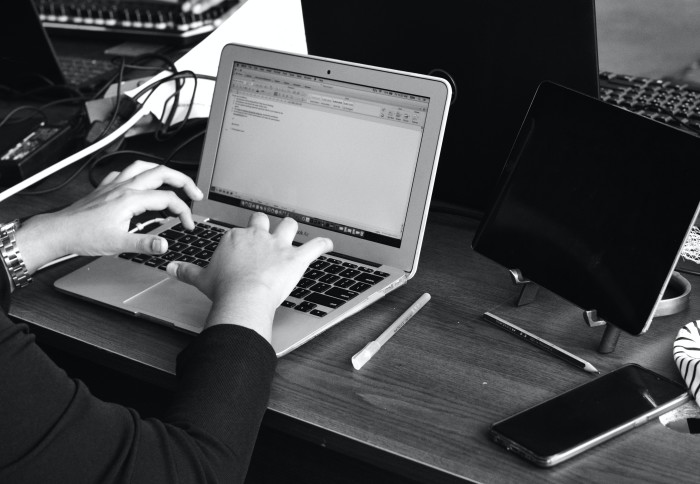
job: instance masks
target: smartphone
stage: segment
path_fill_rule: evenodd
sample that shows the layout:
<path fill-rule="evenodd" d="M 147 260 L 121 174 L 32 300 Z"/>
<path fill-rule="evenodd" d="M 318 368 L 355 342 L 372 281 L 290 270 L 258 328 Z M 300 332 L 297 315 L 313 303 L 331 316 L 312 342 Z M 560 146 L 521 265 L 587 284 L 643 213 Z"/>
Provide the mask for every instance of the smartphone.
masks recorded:
<path fill-rule="evenodd" d="M 494 424 L 490 427 L 490 436 L 497 443 L 514 453 L 541 467 L 552 467 L 624 432 L 641 425 L 689 400 L 689 394 L 686 387 L 637 364 L 629 364 Z"/>

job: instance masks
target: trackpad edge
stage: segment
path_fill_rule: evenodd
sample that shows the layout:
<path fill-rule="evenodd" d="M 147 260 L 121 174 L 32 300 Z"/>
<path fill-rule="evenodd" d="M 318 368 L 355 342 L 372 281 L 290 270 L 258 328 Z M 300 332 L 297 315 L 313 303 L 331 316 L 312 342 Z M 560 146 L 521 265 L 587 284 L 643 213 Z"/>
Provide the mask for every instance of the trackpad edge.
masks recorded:
<path fill-rule="evenodd" d="M 125 306 L 132 308 L 145 316 L 190 332 L 198 333 L 202 331 L 211 307 L 211 301 L 195 287 L 174 279 L 168 278 L 140 293 L 124 301 Z"/>

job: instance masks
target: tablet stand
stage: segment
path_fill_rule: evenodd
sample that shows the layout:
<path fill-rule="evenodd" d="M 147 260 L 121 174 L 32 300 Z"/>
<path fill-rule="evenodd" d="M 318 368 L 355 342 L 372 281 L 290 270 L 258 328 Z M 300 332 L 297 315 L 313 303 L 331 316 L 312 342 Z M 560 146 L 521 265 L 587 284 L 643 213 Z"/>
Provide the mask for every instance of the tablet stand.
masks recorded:
<path fill-rule="evenodd" d="M 516 304 L 519 307 L 530 303 L 534 301 L 539 290 L 539 286 L 523 277 L 523 276 L 519 269 L 510 269 L 511 276 L 514 283 L 522 286 L 518 300 Z"/>
<path fill-rule="evenodd" d="M 689 304 L 689 296 L 691 288 L 690 282 L 674 270 L 663 297 L 657 306 L 654 317 L 660 317 L 677 313 L 686 309 Z M 621 329 L 597 317 L 597 310 L 586 310 L 583 314 L 584 320 L 589 327 L 605 326 L 605 330 L 598 347 L 598 352 L 604 354 L 613 352 L 621 334 Z M 514 284 L 522 286 L 516 305 L 519 307 L 533 302 L 536 298 L 540 286 L 525 278 L 519 269 L 509 269 Z"/>

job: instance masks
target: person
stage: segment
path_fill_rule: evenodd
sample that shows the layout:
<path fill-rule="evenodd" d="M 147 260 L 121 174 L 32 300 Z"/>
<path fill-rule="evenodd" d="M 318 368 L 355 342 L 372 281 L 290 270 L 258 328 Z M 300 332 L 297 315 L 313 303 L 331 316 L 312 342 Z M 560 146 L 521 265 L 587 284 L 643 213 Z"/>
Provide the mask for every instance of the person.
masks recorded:
<path fill-rule="evenodd" d="M 295 248 L 291 243 L 297 231 L 297 222 L 285 217 L 271 233 L 268 216 L 255 212 L 246 228 L 234 228 L 225 233 L 207 268 L 172 261 L 167 268 L 167 273 L 197 287 L 213 301 L 206 326 L 177 357 L 178 383 L 171 402 L 158 418 L 141 418 L 135 410 L 95 398 L 81 381 L 70 379 L 36 344 L 26 325 L 13 323 L 7 316 L 12 281 L 27 282 L 14 266 L 14 277 L 0 275 L 3 311 L 0 315 L 0 481 L 4 483 L 100 483 L 123 482 L 172 483 L 243 482 L 266 405 L 277 359 L 270 343 L 273 314 L 313 259 L 333 248 L 331 240 L 319 237 Z M 14 234 L 14 249 L 7 244 L 5 223 L 2 229 L 3 257 L 17 249 L 29 276 L 45 263 L 70 253 L 95 256 L 132 252 L 159 254 L 167 251 L 167 241 L 156 235 L 128 233 L 130 219 L 146 211 L 167 210 L 179 218 L 186 228 L 194 228 L 191 210 L 172 190 L 158 189 L 164 185 L 181 189 L 190 199 L 199 200 L 203 195 L 189 177 L 166 167 L 138 161 L 120 172 L 110 173 L 90 195 L 57 212 L 37 215 L 23 222 Z"/>

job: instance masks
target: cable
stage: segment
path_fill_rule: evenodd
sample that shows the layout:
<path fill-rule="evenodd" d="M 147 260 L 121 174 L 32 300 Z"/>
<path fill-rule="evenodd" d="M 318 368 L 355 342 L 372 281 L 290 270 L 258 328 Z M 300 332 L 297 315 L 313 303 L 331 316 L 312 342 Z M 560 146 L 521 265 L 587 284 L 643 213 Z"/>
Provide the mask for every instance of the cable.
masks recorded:
<path fill-rule="evenodd" d="M 175 156 L 174 155 L 195 140 L 202 136 L 206 133 L 206 128 L 196 133 L 175 147 L 168 155 L 163 158 L 163 164 L 166 165 L 172 163 L 183 165 L 189 165 L 192 163 L 175 162 L 171 159 Z"/>
<path fill-rule="evenodd" d="M 0 192 L 0 202 L 28 188 L 49 176 L 78 161 L 90 155 L 98 152 L 120 138 L 142 118 L 148 114 L 150 110 L 146 106 L 146 102 L 157 88 L 167 82 L 175 80 L 178 91 L 184 85 L 178 81 L 191 76 L 195 81 L 195 88 L 185 116 L 189 117 L 196 92 L 196 83 L 198 78 L 210 80 L 215 80 L 215 77 L 206 75 L 198 75 L 191 71 L 183 71 L 157 80 L 147 85 L 132 97 L 132 101 L 138 105 L 138 99 L 147 93 L 146 99 L 140 105 L 135 113 L 111 133 L 102 137 L 90 145 L 26 179 Z M 71 180 L 86 167 L 97 164 L 107 157 L 100 157 L 93 161 L 89 161 L 72 174 Z M 138 152 L 140 156 L 147 156 L 151 158 L 159 158 L 146 153 Z M 177 150 L 189 143 L 195 136 L 181 145 Z M 61 184 L 60 187 L 55 187 L 45 190 L 52 191 L 65 185 Z M 42 190 L 38 190 L 33 193 L 47 193 Z M 61 100 L 51 103 L 65 102 L 69 100 Z M 85 99 L 81 98 L 68 98 L 70 100 Z M 172 157 L 176 151 L 168 155 Z M 180 131 L 181 125 L 175 132 Z M 122 63 L 121 68 L 126 64 Z M 117 114 L 118 109 L 114 109 Z"/>
<path fill-rule="evenodd" d="M 85 168 L 91 164 L 94 159 L 94 155 L 93 157 L 89 158 L 87 162 L 83 163 L 77 170 L 65 180 L 57 185 L 49 188 L 36 190 L 23 190 L 22 195 L 34 196 L 38 195 L 42 195 L 56 191 L 66 186 L 78 176 Z"/>
<path fill-rule="evenodd" d="M 0 122 L 0 128 L 9 122 L 9 121 L 15 114 L 24 110 L 32 110 L 41 114 L 44 122 L 48 122 L 48 118 L 43 110 L 43 109 L 26 105 L 28 106 L 20 106 L 14 109 L 7 114 Z M 21 119 L 12 123 L 19 123 L 30 119 L 34 116 L 29 116 Z"/>
<path fill-rule="evenodd" d="M 100 180 L 95 179 L 94 170 L 98 164 L 105 160 L 105 159 L 121 155 L 129 154 L 141 157 L 150 158 L 155 160 L 160 163 L 162 163 L 162 158 L 148 153 L 134 150 L 117 150 L 103 155 L 93 160 L 90 165 L 88 174 L 91 184 L 95 187 L 99 186 Z"/>
<path fill-rule="evenodd" d="M 89 146 L 26 179 L 15 185 L 0 192 L 0 202 L 17 193 L 29 187 L 48 176 L 85 157 L 100 150 L 122 136 L 130 129 L 144 116 L 149 112 L 148 108 L 141 106 L 139 110 L 112 133 Z"/>

